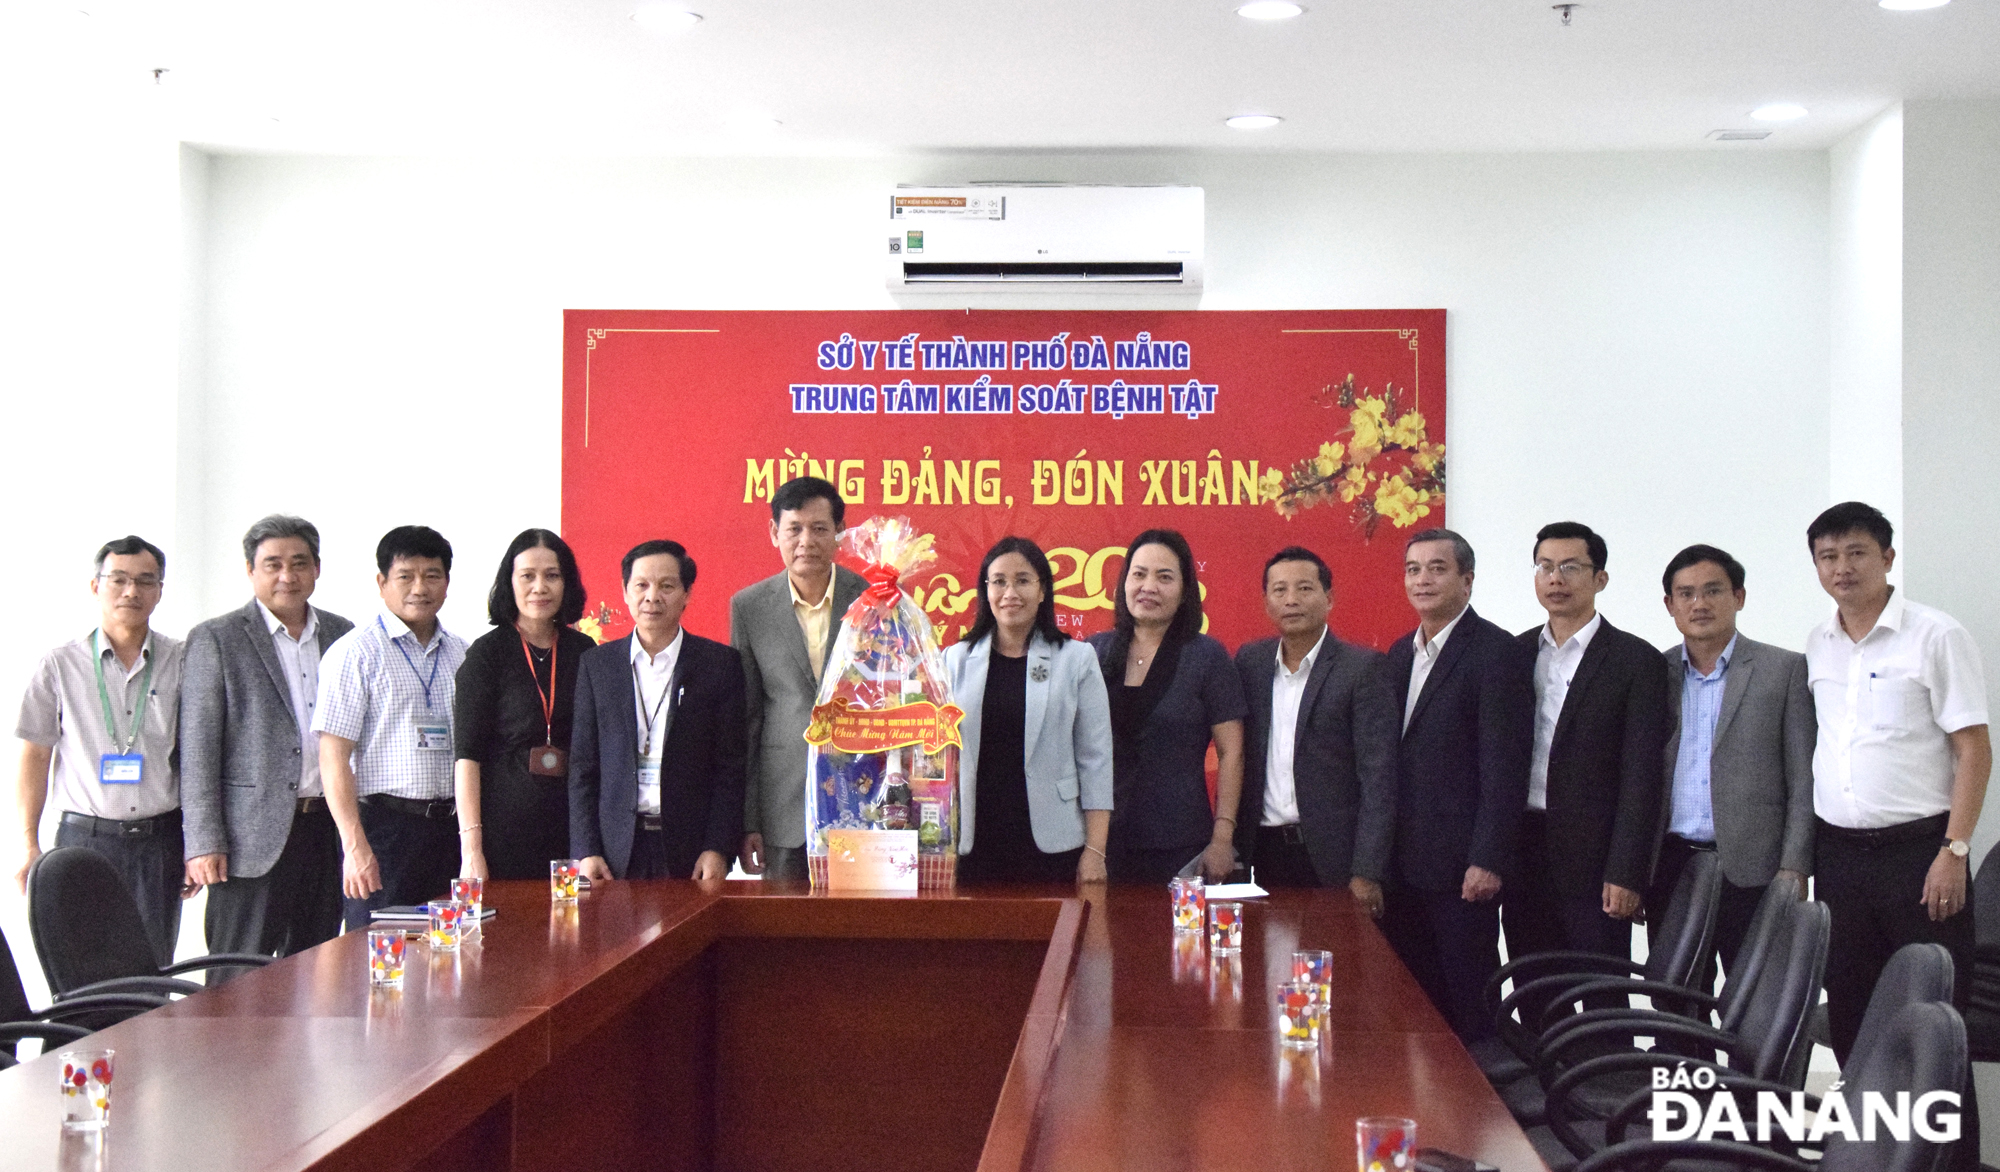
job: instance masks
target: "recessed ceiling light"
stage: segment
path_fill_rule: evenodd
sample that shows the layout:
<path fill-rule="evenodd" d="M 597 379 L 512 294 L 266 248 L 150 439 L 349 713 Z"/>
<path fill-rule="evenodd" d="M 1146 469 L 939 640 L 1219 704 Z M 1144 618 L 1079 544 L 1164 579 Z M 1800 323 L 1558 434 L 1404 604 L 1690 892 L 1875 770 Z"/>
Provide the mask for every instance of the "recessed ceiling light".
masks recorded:
<path fill-rule="evenodd" d="M 1932 9 L 1944 6 L 1950 0 L 1879 0 L 1880 7 L 1893 11 L 1915 11 Z"/>
<path fill-rule="evenodd" d="M 1792 103 L 1772 103 L 1759 107 L 1751 112 L 1751 117 L 1760 121 L 1775 122 L 1790 121 L 1805 117 L 1808 112 L 1805 107 Z"/>
<path fill-rule="evenodd" d="M 1280 117 L 1266 114 L 1247 114 L 1230 117 L 1224 121 L 1231 128 L 1241 130 L 1260 130 L 1276 126 L 1284 120 Z"/>
<path fill-rule="evenodd" d="M 1289 0 L 1252 0 L 1236 9 L 1237 14 L 1248 19 L 1260 21 L 1275 21 L 1289 19 L 1300 15 L 1305 11 L 1302 6 Z"/>
<path fill-rule="evenodd" d="M 666 31 L 685 31 L 694 27 L 703 19 L 700 14 L 685 10 L 676 4 L 663 2 L 641 3 L 633 12 L 631 19 L 643 27 Z"/>

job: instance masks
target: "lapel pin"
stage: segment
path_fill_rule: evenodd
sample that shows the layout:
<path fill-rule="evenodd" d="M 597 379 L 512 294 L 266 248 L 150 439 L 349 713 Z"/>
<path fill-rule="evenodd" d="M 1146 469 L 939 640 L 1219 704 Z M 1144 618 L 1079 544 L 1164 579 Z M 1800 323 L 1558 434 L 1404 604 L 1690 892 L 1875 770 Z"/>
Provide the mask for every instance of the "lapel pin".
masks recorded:
<path fill-rule="evenodd" d="M 1030 675 L 1033 681 L 1038 683 L 1045 682 L 1048 678 L 1048 671 L 1046 665 L 1038 663 L 1031 668 Z"/>

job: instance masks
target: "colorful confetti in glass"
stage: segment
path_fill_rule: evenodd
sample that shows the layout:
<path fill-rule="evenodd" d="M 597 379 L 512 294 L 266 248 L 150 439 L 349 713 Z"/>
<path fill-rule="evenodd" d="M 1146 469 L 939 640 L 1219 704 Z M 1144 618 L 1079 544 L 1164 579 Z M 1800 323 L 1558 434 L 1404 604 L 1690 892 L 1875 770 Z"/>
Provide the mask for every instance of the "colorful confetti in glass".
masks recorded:
<path fill-rule="evenodd" d="M 390 929 L 370 929 L 368 933 L 370 984 L 374 986 L 399 988 L 403 985 L 407 942 L 406 933 L 400 928 Z"/>
<path fill-rule="evenodd" d="M 477 934 L 482 931 L 481 918 L 483 910 L 483 879 L 476 877 L 460 877 L 452 880 L 450 886 L 451 899 L 467 904 L 467 915 L 465 927 L 465 935 Z"/>
<path fill-rule="evenodd" d="M 451 952 L 458 949 L 464 933 L 464 916 L 467 905 L 457 900 L 430 901 L 427 905 L 429 917 L 429 940 L 433 951 Z"/>
<path fill-rule="evenodd" d="M 1326 1028 L 1330 1001 L 1333 955 L 1328 950 L 1296 950 L 1293 954 L 1293 980 L 1311 986 L 1315 995 L 1315 1003 L 1320 1029 Z"/>
<path fill-rule="evenodd" d="M 1175 932 L 1180 933 L 1193 933 L 1198 936 L 1203 930 L 1206 914 L 1206 906 L 1203 878 L 1197 877 L 1176 877 L 1170 881 Z"/>
<path fill-rule="evenodd" d="M 577 902 L 579 893 L 579 865 L 577 860 L 571 859 L 551 860 L 550 869 L 552 900 L 559 904 L 573 904 Z"/>
<path fill-rule="evenodd" d="M 1416 1147 L 1416 1123 L 1410 1119 L 1393 1117 L 1366 1117 L 1356 1120 L 1359 1172 L 1410 1172 L 1414 1167 L 1414 1154 Z"/>
<path fill-rule="evenodd" d="M 1320 1015 L 1315 988 L 1311 984 L 1298 982 L 1287 982 L 1279 985 L 1276 993 L 1277 1009 L 1277 1022 L 1284 1046 L 1304 1049 L 1318 1044 Z"/>
<path fill-rule="evenodd" d="M 1240 950 L 1242 935 L 1242 904 L 1238 902 L 1212 902 L 1207 904 L 1209 923 L 1209 946 L 1212 953 L 1233 953 Z"/>
<path fill-rule="evenodd" d="M 107 1127 L 116 1051 L 111 1050 L 66 1052 L 61 1055 L 61 1091 L 64 1114 L 62 1127 L 67 1131 L 86 1132 L 98 1131 Z"/>

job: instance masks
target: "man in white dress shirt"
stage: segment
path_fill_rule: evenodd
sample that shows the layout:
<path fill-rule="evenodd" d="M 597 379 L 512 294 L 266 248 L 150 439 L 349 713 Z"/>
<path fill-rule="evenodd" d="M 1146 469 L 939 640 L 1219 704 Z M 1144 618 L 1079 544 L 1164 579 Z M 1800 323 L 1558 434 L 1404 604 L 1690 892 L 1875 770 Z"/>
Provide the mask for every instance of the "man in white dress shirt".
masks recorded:
<path fill-rule="evenodd" d="M 1964 1010 L 1975 952 L 1968 845 L 1983 803 L 1992 756 L 1980 653 L 1965 628 L 1945 613 L 1903 597 L 1886 578 L 1895 560 L 1892 526 L 1881 512 L 1859 501 L 1826 509 L 1807 529 L 1820 584 L 1837 604 L 1835 614 L 1809 635 L 1805 657 L 1819 725 L 1813 767 L 1816 825 L 1815 892 L 1832 913 L 1832 931 L 1825 983 L 1833 1050 L 1845 1063 L 1878 976 L 1893 952 L 1909 942 L 1938 942 L 1951 949 L 1956 967 L 1955 1005 Z"/>

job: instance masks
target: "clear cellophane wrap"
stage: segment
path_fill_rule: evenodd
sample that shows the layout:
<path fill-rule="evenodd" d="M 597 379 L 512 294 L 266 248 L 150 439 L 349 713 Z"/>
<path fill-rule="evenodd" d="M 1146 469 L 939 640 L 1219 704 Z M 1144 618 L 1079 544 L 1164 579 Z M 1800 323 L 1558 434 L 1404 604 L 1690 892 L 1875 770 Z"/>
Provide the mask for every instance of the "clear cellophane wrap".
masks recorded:
<path fill-rule="evenodd" d="M 933 538 L 902 517 L 872 517 L 845 531 L 840 542 L 843 559 L 858 563 L 871 584 L 845 613 L 823 675 L 808 740 L 805 822 L 812 884 L 821 888 L 827 884 L 828 829 L 910 829 L 919 832 L 919 888 L 949 888 L 954 884 L 957 852 L 958 709 L 954 707 L 942 655 L 929 618 L 911 594 L 918 575 L 935 565 Z M 876 741 L 894 747 L 869 749 Z"/>

